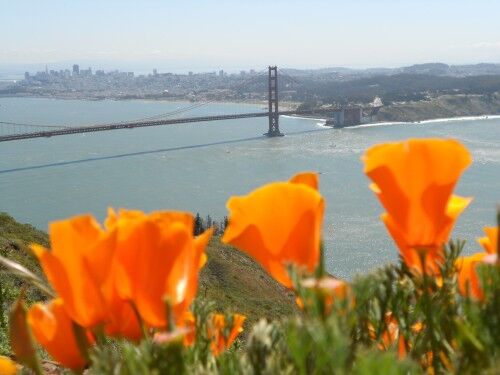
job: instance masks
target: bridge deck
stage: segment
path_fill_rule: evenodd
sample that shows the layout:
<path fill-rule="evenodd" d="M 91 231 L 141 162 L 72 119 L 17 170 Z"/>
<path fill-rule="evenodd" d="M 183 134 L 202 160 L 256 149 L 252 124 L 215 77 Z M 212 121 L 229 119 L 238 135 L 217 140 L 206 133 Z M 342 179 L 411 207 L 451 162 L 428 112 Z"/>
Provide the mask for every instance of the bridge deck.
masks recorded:
<path fill-rule="evenodd" d="M 235 114 L 227 115 L 205 116 L 149 121 L 122 123 L 77 127 L 67 127 L 63 129 L 41 131 L 28 133 L 16 134 L 0 136 L 0 142 L 10 141 L 34 138 L 39 138 L 82 133 L 106 131 L 110 130 L 127 129 L 155 126 L 200 122 L 215 121 L 246 118 L 263 117 L 267 117 L 269 112 L 255 112 L 251 113 Z M 307 114 L 311 114 L 311 111 L 280 111 L 279 115 Z"/>

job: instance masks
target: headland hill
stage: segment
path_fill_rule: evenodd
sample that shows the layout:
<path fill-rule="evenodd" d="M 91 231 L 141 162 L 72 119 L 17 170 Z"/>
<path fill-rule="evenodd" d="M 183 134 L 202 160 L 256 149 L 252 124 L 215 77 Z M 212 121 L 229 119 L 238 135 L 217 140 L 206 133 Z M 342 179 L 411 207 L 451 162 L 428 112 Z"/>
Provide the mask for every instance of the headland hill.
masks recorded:
<path fill-rule="evenodd" d="M 340 67 L 302 70 L 281 68 L 279 83 L 280 106 L 284 109 L 321 109 L 343 105 L 367 105 L 379 97 L 384 106 L 379 112 L 376 121 L 415 122 L 433 119 L 500 114 L 500 64 L 450 65 L 439 63 L 429 63 L 397 68 L 352 69 Z M 145 100 L 249 103 L 267 105 L 267 74 L 253 70 L 230 73 L 221 70 L 212 72 L 179 74 L 158 72 L 156 68 L 149 74 L 137 75 L 133 72 L 81 69 L 76 63 L 69 69 L 46 69 L 35 73 L 25 72 L 24 79 L 12 81 L 0 81 L 0 97 L 39 97 L 65 99 L 104 100 Z M 313 117 L 323 117 L 319 114 Z"/>

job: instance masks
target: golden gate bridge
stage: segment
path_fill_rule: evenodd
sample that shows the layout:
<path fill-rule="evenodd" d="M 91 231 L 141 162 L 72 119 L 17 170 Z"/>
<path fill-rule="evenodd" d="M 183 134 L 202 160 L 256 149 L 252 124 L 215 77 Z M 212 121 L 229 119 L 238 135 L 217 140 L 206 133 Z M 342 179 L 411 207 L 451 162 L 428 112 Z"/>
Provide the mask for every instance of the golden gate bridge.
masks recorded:
<path fill-rule="evenodd" d="M 35 138 L 40 138 L 85 133 L 137 128 L 203 122 L 262 117 L 268 117 L 268 131 L 264 134 L 269 137 L 284 136 L 279 127 L 279 117 L 283 115 L 299 115 L 322 114 L 333 116 L 333 112 L 342 113 L 342 119 L 346 110 L 349 111 L 349 108 L 338 107 L 334 110 L 330 109 L 302 110 L 289 110 L 279 111 L 278 86 L 278 70 L 277 66 L 268 66 L 268 106 L 267 111 L 203 116 L 172 118 L 214 102 L 214 101 L 199 103 L 180 109 L 159 115 L 128 122 L 120 122 L 103 124 L 80 126 L 68 126 L 46 125 L 29 124 L 0 121 L 0 142 L 12 141 Z M 360 111 L 361 107 L 355 110 Z"/>

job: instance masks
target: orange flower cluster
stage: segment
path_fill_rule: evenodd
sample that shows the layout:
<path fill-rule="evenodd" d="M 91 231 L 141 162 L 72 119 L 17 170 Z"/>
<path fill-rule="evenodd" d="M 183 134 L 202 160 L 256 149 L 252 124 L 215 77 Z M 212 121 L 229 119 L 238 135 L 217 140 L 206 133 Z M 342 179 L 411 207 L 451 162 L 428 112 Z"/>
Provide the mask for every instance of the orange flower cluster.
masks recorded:
<path fill-rule="evenodd" d="M 419 273 L 438 274 L 444 256 L 443 245 L 447 242 L 454 223 L 472 199 L 451 195 L 461 173 L 472 163 L 471 156 L 464 146 L 454 140 L 432 139 L 411 139 L 403 142 L 388 143 L 375 146 L 369 149 L 362 158 L 365 164 L 365 173 L 374 182 L 371 186 L 386 211 L 381 218 L 398 247 L 402 258 L 409 268 Z M 422 258 L 425 258 L 425 268 L 422 262 Z"/>
<path fill-rule="evenodd" d="M 211 342 L 210 348 L 214 356 L 217 356 L 230 347 L 236 338 L 243 330 L 243 324 L 246 318 L 245 316 L 238 314 L 234 314 L 232 318 L 232 325 L 227 327 L 225 317 L 223 314 L 214 314 L 208 325 L 208 336 Z"/>
<path fill-rule="evenodd" d="M 28 323 L 37 339 L 55 359 L 71 369 L 81 369 L 86 362 L 81 352 L 82 344 L 91 345 L 93 341 L 91 330 L 99 326 L 109 335 L 139 340 L 145 330 L 171 329 L 170 322 L 182 328 L 178 331 L 155 335 L 154 341 L 161 344 L 177 338 L 180 331 L 186 346 L 194 342 L 195 317 L 188 310 L 196 294 L 199 270 L 206 262 L 205 248 L 213 232 L 209 230 L 197 237 L 193 237 L 193 216 L 187 213 L 174 211 L 156 212 L 148 215 L 139 211 L 123 210 L 117 213 L 110 209 L 103 229 L 89 214 L 51 223 L 50 228 L 51 251 L 35 244 L 31 246 L 58 298 L 46 304 L 35 304 L 28 313 Z M 437 275 L 444 258 L 444 248 L 456 219 L 472 199 L 451 195 L 460 176 L 471 163 L 471 157 L 465 147 L 453 140 L 429 139 L 411 139 L 403 142 L 389 143 L 372 147 L 364 154 L 365 172 L 373 182 L 371 186 L 386 211 L 381 218 L 398 247 L 403 261 L 417 274 Z M 303 172 L 286 181 L 267 184 L 245 195 L 228 199 L 229 223 L 221 241 L 237 247 L 257 260 L 267 272 L 287 288 L 294 287 L 288 266 L 293 266 L 300 276 L 307 275 L 302 281 L 302 287 L 322 297 L 328 315 L 335 300 L 346 298 L 350 289 L 346 282 L 325 275 L 321 258 L 321 231 L 325 202 L 318 190 L 319 182 L 317 173 Z M 475 268 L 478 263 L 496 263 L 498 259 L 498 228 L 486 228 L 487 237 L 479 240 L 487 252 L 462 258 L 457 263 L 460 291 L 465 294 L 468 284 L 472 297 L 483 298 Z M 212 354 L 218 355 L 229 347 L 243 328 L 244 316 L 235 314 L 227 328 L 224 315 L 215 314 L 207 324 Z M 390 313 L 386 318 L 387 331 L 382 334 L 380 345 L 385 349 L 397 342 L 400 355 L 407 353 L 404 337 L 400 336 L 396 319 Z"/>
<path fill-rule="evenodd" d="M 484 229 L 486 236 L 479 239 L 478 241 L 484 248 L 485 252 L 473 254 L 474 255 L 459 258 L 456 263 L 458 271 L 458 284 L 460 293 L 465 296 L 469 295 L 474 298 L 480 300 L 484 298 L 484 294 L 481 285 L 479 277 L 476 269 L 479 264 L 485 264 L 494 265 L 498 264 L 498 237 L 499 227 L 486 227 Z"/>
<path fill-rule="evenodd" d="M 83 368 L 86 362 L 81 353 L 73 329 L 73 324 L 64 307 L 62 299 L 58 298 L 46 304 L 36 303 L 30 310 L 28 314 L 28 323 L 37 341 L 60 363 L 69 368 L 76 369 Z M 89 342 L 94 341 L 89 334 Z"/>
<path fill-rule="evenodd" d="M 51 242 L 51 251 L 35 244 L 32 248 L 59 298 L 45 305 L 37 304 L 29 311 L 28 322 L 37 339 L 53 357 L 69 368 L 77 369 L 82 367 L 85 363 L 72 327 L 75 323 L 87 330 L 102 325 L 108 335 L 121 336 L 135 341 L 142 336 L 141 324 L 154 328 L 168 328 L 167 308 L 176 323 L 182 325 L 187 311 L 196 294 L 199 270 L 207 260 L 204 250 L 212 234 L 211 229 L 193 239 L 194 222 L 192 215 L 182 212 L 155 212 L 149 215 L 136 211 L 123 210 L 118 213 L 110 210 L 103 229 L 91 216 L 85 215 L 58 222 L 51 223 L 49 230 Z"/>

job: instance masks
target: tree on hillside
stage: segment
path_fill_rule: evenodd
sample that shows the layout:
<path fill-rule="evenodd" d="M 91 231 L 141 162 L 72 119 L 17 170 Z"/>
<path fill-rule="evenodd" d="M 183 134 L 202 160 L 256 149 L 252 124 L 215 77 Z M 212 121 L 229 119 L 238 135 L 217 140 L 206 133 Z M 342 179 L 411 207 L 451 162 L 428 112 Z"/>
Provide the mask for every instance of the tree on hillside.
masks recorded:
<path fill-rule="evenodd" d="M 197 213 L 194 222 L 194 235 L 199 235 L 205 231 L 205 226 L 201 217 L 199 213 Z"/>

